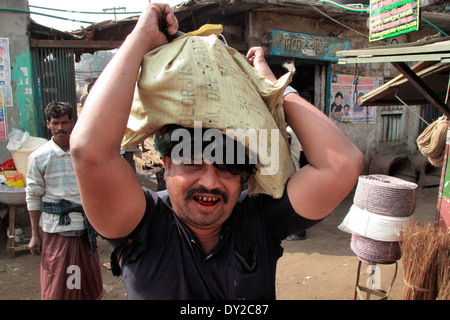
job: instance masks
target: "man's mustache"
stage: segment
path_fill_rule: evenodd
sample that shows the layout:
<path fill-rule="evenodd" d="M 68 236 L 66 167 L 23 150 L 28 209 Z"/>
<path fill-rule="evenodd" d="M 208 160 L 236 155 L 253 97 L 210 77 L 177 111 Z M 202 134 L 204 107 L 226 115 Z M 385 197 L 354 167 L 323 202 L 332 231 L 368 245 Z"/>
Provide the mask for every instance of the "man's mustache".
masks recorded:
<path fill-rule="evenodd" d="M 62 134 L 60 133 L 64 134 L 67 134 L 67 131 L 63 130 L 57 130 L 56 129 L 55 134 Z"/>
<path fill-rule="evenodd" d="M 191 198 L 194 194 L 199 193 L 207 193 L 215 195 L 222 197 L 222 198 L 226 204 L 228 201 L 228 195 L 224 192 L 219 189 L 216 188 L 216 189 L 209 190 L 203 187 L 199 187 L 197 188 L 193 188 L 188 190 L 185 195 L 185 200 L 187 200 Z"/>

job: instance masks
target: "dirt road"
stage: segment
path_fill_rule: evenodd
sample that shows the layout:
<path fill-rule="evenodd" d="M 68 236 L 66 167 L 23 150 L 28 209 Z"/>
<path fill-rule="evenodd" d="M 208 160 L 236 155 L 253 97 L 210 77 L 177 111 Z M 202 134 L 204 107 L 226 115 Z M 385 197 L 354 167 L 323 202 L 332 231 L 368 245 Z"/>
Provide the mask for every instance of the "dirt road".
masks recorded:
<path fill-rule="evenodd" d="M 277 277 L 277 299 L 282 300 L 323 300 L 350 300 L 354 298 L 357 270 L 359 260 L 350 248 L 351 235 L 340 231 L 337 227 L 342 221 L 353 202 L 351 193 L 328 218 L 319 224 L 308 230 L 306 239 L 298 241 L 283 241 L 284 253 L 278 264 Z M 17 252 L 15 258 L 10 259 L 6 251 L 6 238 L 1 238 L 0 243 L 0 300 L 40 300 L 39 271 L 39 257 L 30 255 L 28 251 Z M 433 222 L 435 217 L 438 194 L 438 187 L 420 189 L 416 210 L 414 214 L 415 219 L 421 222 Z M 102 266 L 102 271 L 104 286 L 104 300 L 123 300 L 127 298 L 121 276 L 117 278 L 112 275 L 110 270 Z M 377 281 L 385 291 L 388 288 L 393 277 L 394 265 L 377 265 L 381 271 Z M 394 300 L 401 300 L 403 295 L 403 267 L 399 259 L 399 269 L 389 299 Z M 99 251 L 101 264 L 108 262 L 111 250 L 106 241 L 99 239 Z M 155 180 L 149 180 L 151 173 L 138 171 L 141 181 L 145 181 L 146 185 L 152 188 L 156 187 Z M 362 264 L 360 284 L 365 286 L 371 266 Z"/>

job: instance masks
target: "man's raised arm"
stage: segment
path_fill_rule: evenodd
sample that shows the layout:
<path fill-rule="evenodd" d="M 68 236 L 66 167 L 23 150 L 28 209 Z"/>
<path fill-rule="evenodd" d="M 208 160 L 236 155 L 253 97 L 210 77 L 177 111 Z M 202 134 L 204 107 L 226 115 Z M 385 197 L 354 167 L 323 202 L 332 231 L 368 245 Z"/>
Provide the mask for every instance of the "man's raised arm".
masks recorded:
<path fill-rule="evenodd" d="M 355 185 L 363 167 L 363 157 L 361 152 L 349 141 L 341 130 L 324 114 L 309 102 L 294 93 L 288 93 L 284 99 L 284 109 L 287 122 L 298 138 L 309 164 L 298 170 L 289 181 L 287 187 L 288 196 L 295 211 L 302 216 L 314 220 L 324 218 L 342 201 Z M 259 47 L 249 49 L 247 56 L 259 73 L 274 83 L 276 78 L 265 61 L 263 49 Z"/>
<path fill-rule="evenodd" d="M 108 238 L 116 238 L 126 236 L 134 229 L 141 219 L 145 210 L 145 199 L 139 182 L 131 167 L 120 155 L 120 147 L 131 108 L 136 81 L 143 56 L 150 50 L 167 43 L 167 38 L 161 30 L 167 29 L 170 35 L 175 34 L 178 28 L 178 23 L 170 7 L 165 4 L 150 4 L 141 15 L 134 29 L 127 37 L 123 44 L 97 80 L 86 101 L 78 121 L 71 135 L 71 154 L 85 212 L 90 222 L 101 235 Z"/>

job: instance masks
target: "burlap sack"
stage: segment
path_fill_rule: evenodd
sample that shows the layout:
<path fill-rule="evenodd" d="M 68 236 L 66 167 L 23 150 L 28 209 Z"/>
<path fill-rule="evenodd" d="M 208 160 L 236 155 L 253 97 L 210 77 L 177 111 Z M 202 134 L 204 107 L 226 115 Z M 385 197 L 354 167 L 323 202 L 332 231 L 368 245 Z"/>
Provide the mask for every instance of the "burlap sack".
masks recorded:
<path fill-rule="evenodd" d="M 258 158 L 258 172 L 249 179 L 249 194 L 264 193 L 279 199 L 282 195 L 286 181 L 295 171 L 289 152 L 283 108 L 283 91 L 291 81 L 294 70 L 290 70 L 274 84 L 262 77 L 246 60 L 238 51 L 225 45 L 217 36 L 223 31 L 220 25 L 206 25 L 195 32 L 187 34 L 146 54 L 143 60 L 140 76 L 137 83 L 133 104 L 122 145 L 123 149 L 135 146 L 167 124 L 176 124 L 186 127 L 194 127 L 194 121 L 201 121 L 202 128 L 216 128 L 227 134 L 226 129 L 256 130 L 260 134 L 265 128 L 267 135 L 267 144 L 255 151 Z M 279 147 L 274 149 L 275 154 L 271 153 L 272 134 L 279 137 L 276 141 Z M 245 147 L 251 149 L 252 145 L 246 138 Z M 257 143 L 262 143 L 264 139 L 259 139 Z"/>

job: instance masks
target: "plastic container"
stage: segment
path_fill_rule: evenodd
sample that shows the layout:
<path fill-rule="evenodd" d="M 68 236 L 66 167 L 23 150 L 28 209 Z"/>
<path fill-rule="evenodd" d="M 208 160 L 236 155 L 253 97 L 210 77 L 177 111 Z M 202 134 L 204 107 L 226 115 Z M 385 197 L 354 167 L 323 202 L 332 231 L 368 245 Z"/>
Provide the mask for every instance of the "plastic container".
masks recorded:
<path fill-rule="evenodd" d="M 0 202 L 5 204 L 9 206 L 10 205 L 22 205 L 26 204 L 26 193 L 25 188 L 17 188 L 9 187 L 5 185 L 0 185 Z"/>
<path fill-rule="evenodd" d="M 1 164 L 1 169 L 4 170 L 17 170 L 15 166 L 14 161 L 11 157 L 10 159 L 8 159 Z"/>
<path fill-rule="evenodd" d="M 4 174 L 4 175 L 6 179 L 6 185 L 10 187 L 17 188 L 24 188 L 24 184 L 23 177 L 21 173 L 17 171 L 6 171 Z"/>

